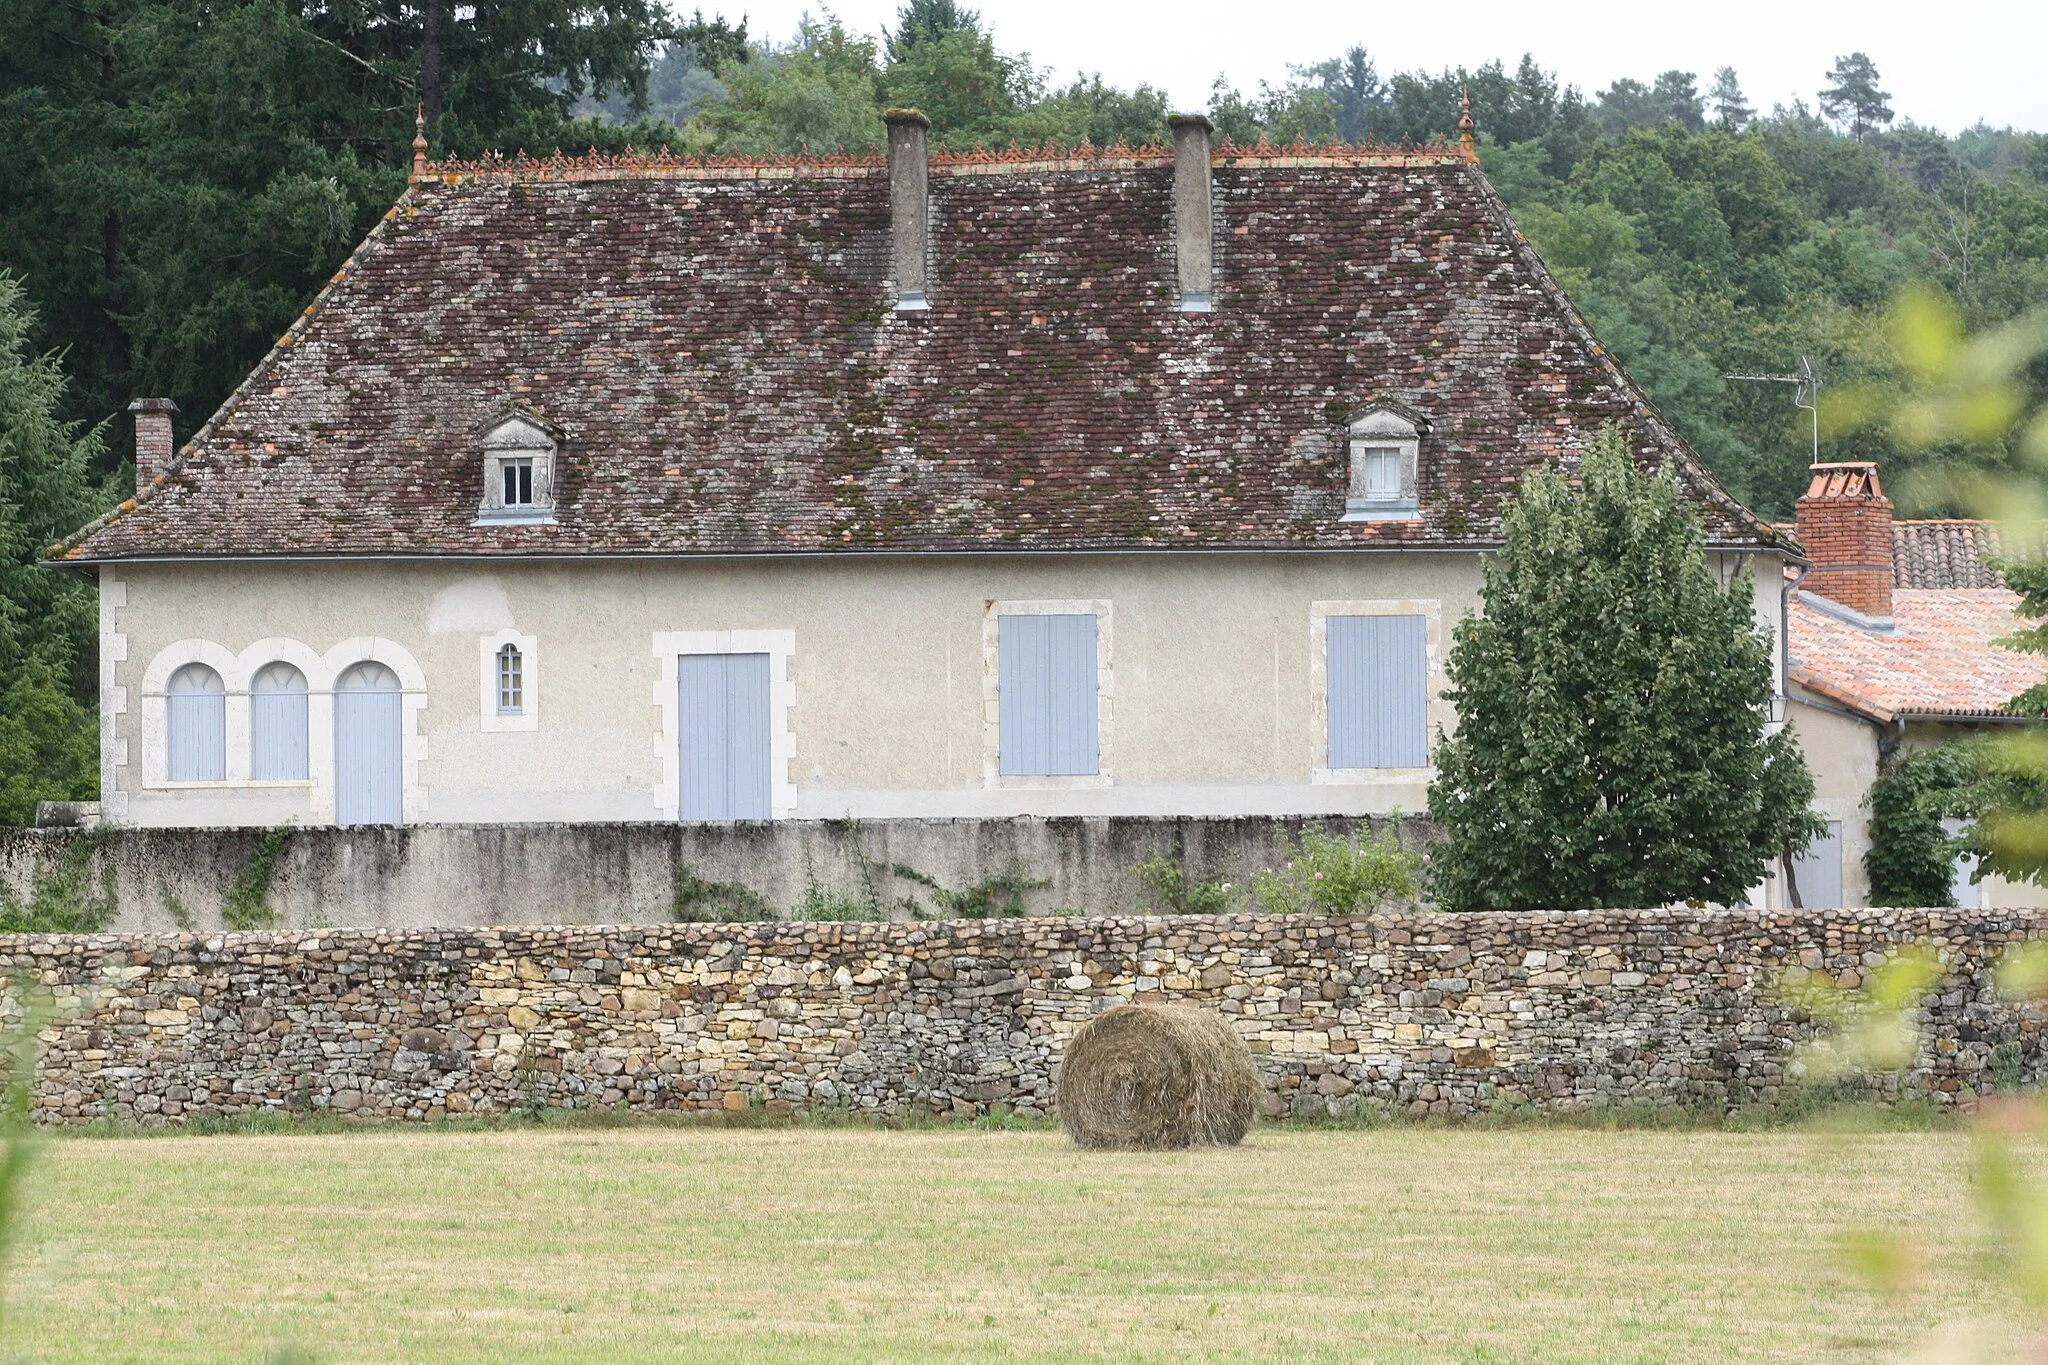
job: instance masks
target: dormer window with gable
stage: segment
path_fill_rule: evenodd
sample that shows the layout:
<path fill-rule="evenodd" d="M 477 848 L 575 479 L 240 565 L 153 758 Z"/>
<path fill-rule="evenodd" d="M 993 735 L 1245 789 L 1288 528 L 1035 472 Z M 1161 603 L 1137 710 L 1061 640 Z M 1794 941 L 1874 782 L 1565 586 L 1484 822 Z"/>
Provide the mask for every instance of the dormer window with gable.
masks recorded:
<path fill-rule="evenodd" d="M 560 433 L 531 413 L 513 412 L 499 416 L 485 428 L 481 440 L 483 463 L 483 486 L 477 524 L 545 524 L 554 522 L 554 480 Z"/>
<path fill-rule="evenodd" d="M 1418 467 L 1420 442 L 1429 424 L 1419 412 L 1388 399 L 1372 404 L 1348 420 L 1349 485 L 1343 522 L 1415 519 L 1419 516 Z"/>

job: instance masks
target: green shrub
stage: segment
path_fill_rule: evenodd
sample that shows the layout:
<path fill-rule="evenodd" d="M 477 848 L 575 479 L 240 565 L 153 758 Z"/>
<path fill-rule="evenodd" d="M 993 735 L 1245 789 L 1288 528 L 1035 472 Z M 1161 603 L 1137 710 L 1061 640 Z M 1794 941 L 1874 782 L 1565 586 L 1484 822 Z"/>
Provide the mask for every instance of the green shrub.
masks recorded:
<path fill-rule="evenodd" d="M 107 928 L 118 912 L 115 868 L 109 858 L 95 876 L 92 865 L 98 852 L 114 837 L 114 827 L 102 824 L 70 840 L 50 864 L 38 857 L 27 898 L 0 882 L 0 933 L 91 933 Z"/>
<path fill-rule="evenodd" d="M 1423 861 L 1421 854 L 1403 849 L 1391 828 L 1375 834 L 1367 830 L 1358 846 L 1323 831 L 1308 829 L 1283 841 L 1289 856 L 1284 868 L 1259 872 L 1253 880 L 1253 892 L 1261 908 L 1271 913 L 1350 914 L 1388 904 L 1412 905 L 1418 897 Z"/>
<path fill-rule="evenodd" d="M 1981 766 L 1977 748 L 1963 741 L 1908 753 L 1874 780 L 1864 801 L 1870 813 L 1870 847 L 1864 858 L 1872 904 L 1887 906 L 1944 907 L 1953 905 L 1953 867 L 1962 844 L 1943 829 L 1942 821 L 1956 797 L 1976 776 Z"/>
<path fill-rule="evenodd" d="M 688 861 L 679 860 L 676 867 L 671 916 L 676 922 L 735 922 L 773 920 L 775 916 L 763 897 L 744 885 L 733 882 L 717 882 L 704 879 Z"/>
<path fill-rule="evenodd" d="M 1133 865 L 1131 872 L 1149 891 L 1147 909 L 1160 913 L 1175 914 L 1216 914 L 1228 911 L 1238 896 L 1231 884 L 1214 877 L 1201 877 L 1190 883 L 1183 868 L 1181 858 L 1156 855 Z"/>

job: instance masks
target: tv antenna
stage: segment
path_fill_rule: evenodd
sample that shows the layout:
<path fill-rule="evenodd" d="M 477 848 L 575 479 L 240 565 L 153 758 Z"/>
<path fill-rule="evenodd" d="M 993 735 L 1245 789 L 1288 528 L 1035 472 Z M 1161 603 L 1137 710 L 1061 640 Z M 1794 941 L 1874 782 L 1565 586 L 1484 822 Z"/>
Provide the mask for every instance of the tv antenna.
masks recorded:
<path fill-rule="evenodd" d="M 1798 372 L 1793 374 L 1747 374 L 1725 373 L 1720 377 L 1730 381 L 1779 383 L 1794 385 L 1794 407 L 1812 413 L 1812 463 L 1818 464 L 1818 394 L 1823 381 L 1819 370 L 1807 356 L 1801 355 Z"/>

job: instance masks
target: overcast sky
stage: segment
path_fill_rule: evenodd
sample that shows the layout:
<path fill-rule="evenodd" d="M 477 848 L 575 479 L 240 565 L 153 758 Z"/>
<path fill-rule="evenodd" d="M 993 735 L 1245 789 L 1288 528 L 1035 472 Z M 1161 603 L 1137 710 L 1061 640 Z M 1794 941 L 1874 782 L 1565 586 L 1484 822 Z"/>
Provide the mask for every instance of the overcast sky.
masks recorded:
<path fill-rule="evenodd" d="M 1492 0 L 1387 4 L 1183 1 L 1137 5 L 1114 0 L 982 0 L 977 7 L 1003 50 L 1025 52 L 1062 79 L 1084 69 L 1126 88 L 1142 82 L 1165 87 L 1176 108 L 1201 108 L 1219 71 L 1249 94 L 1261 80 L 1283 80 L 1288 63 L 1311 63 L 1362 41 L 1381 71 L 1480 65 L 1497 57 L 1511 67 L 1525 50 L 1589 97 L 1621 76 L 1648 80 L 1673 67 L 1696 72 L 1704 93 L 1717 66 L 1734 65 L 1752 104 L 1767 112 L 1775 101 L 1813 100 L 1836 56 L 1861 50 L 1876 62 L 1896 113 L 1950 132 L 1983 119 L 1994 125 L 2048 131 L 2048 0 L 1709 0 L 1705 3 L 1574 4 Z M 803 0 L 721 0 L 701 6 L 706 13 L 747 14 L 751 34 L 785 40 L 803 13 L 823 8 Z M 892 22 L 899 0 L 841 0 L 831 8 L 851 27 L 872 34 Z"/>

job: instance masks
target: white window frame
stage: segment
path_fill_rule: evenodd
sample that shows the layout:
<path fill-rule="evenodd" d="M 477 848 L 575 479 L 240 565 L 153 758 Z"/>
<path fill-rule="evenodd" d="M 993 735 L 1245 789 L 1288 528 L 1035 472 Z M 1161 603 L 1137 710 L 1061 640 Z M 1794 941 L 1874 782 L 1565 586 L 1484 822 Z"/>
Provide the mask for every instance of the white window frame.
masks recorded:
<path fill-rule="evenodd" d="M 764 653 L 769 656 L 769 682 L 771 819 L 789 819 L 796 815 L 797 794 L 792 775 L 795 758 L 795 736 L 792 723 L 795 695 L 790 663 L 797 643 L 793 629 L 741 629 L 733 630 L 653 632 L 650 645 L 660 671 L 652 699 L 658 713 L 658 732 L 655 738 L 660 778 L 651 795 L 656 819 L 673 822 L 680 818 L 681 772 L 681 736 L 679 658 L 684 655 Z"/>
<path fill-rule="evenodd" d="M 483 487 L 476 525 L 512 525 L 551 524 L 554 520 L 554 491 L 558 442 L 552 432 L 535 417 L 516 413 L 499 417 L 481 436 Z M 531 502 L 523 504 L 508 504 L 504 497 L 505 466 L 531 461 Z"/>
<path fill-rule="evenodd" d="M 422 780 L 427 745 L 420 719 L 428 701 L 425 674 L 409 649 L 387 638 L 363 636 L 343 639 L 321 654 L 297 639 L 266 636 L 236 654 L 210 640 L 189 639 L 173 642 L 159 651 L 144 669 L 141 688 L 144 721 L 138 728 L 143 792 L 219 789 L 306 789 L 310 822 L 331 825 L 334 815 L 333 685 L 355 663 L 369 661 L 385 665 L 399 677 L 403 694 L 401 744 L 403 822 L 410 824 L 425 820 L 429 796 Z M 226 688 L 226 779 L 220 782 L 174 783 L 167 781 L 167 680 L 183 665 L 195 662 L 207 664 L 220 675 Z M 250 686 L 254 674 L 267 664 L 283 661 L 298 667 L 308 684 L 309 776 L 306 780 L 252 781 Z M 124 739 L 121 759 L 129 761 Z"/>
<path fill-rule="evenodd" d="M 1363 522 L 1420 518 L 1418 470 L 1421 429 L 1417 422 L 1392 406 L 1377 404 L 1352 417 L 1347 425 L 1349 482 L 1343 522 Z M 1368 486 L 1367 471 L 1374 457 L 1390 450 L 1396 452 L 1400 467 L 1398 490 L 1393 496 L 1375 496 Z"/>
<path fill-rule="evenodd" d="M 480 728 L 483 733 L 529 732 L 538 730 L 541 709 L 540 662 L 537 637 L 508 628 L 479 638 Z M 516 713 L 502 713 L 498 705 L 498 652 L 507 644 L 519 650 L 521 661 L 522 709 Z"/>
<path fill-rule="evenodd" d="M 1029 599 L 985 602 L 983 629 L 983 784 L 986 789 L 1100 788 L 1114 786 L 1114 627 L 1112 602 L 1106 599 Z M 1097 691 L 1097 772 L 1090 774 L 1050 775 L 1003 774 L 1000 761 L 1000 662 L 999 658 L 1000 618 L 1006 615 L 1094 615 L 1096 623 Z"/>
<path fill-rule="evenodd" d="M 1449 732 L 1455 723 L 1454 709 L 1441 698 L 1442 603 L 1440 599 L 1392 599 L 1384 600 L 1332 600 L 1312 602 L 1309 623 L 1311 695 L 1311 751 L 1308 765 L 1313 783 L 1320 785 L 1381 785 L 1426 783 L 1434 780 L 1437 730 Z M 1425 623 L 1425 660 L 1428 695 L 1425 716 L 1425 731 L 1430 763 L 1422 767 L 1390 768 L 1333 768 L 1328 765 L 1329 708 L 1328 621 L 1332 616 L 1423 616 Z"/>

